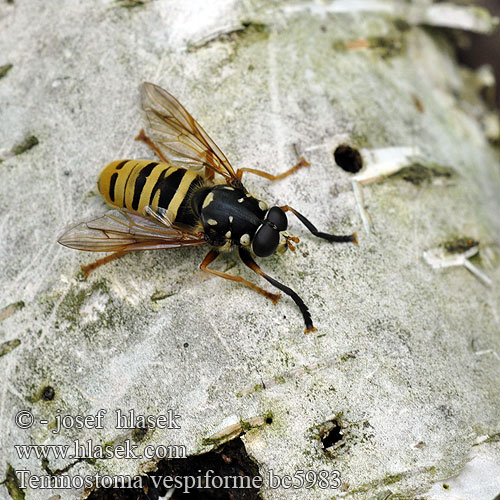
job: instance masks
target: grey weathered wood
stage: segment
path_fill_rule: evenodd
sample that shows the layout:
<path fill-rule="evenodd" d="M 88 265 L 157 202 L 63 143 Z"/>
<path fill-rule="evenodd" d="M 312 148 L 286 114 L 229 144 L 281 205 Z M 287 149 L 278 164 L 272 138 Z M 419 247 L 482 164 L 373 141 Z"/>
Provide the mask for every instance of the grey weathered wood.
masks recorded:
<path fill-rule="evenodd" d="M 448 4 L 446 16 L 429 2 L 373 1 L 315 3 L 221 2 L 148 2 L 129 9 L 126 2 L 3 3 L 0 8 L 0 65 L 14 65 L 0 80 L 0 146 L 4 161 L 0 164 L 1 256 L 0 368 L 1 478 L 9 466 L 44 475 L 41 460 L 17 458 L 14 444 L 70 444 L 76 439 L 104 444 L 128 437 L 113 427 L 111 413 L 117 409 L 157 415 L 172 409 L 182 416 L 181 430 L 156 430 L 141 445 L 184 444 L 189 455 L 203 453 L 214 447 L 204 441 L 212 435 L 216 441 L 245 429 L 244 445 L 263 473 L 292 474 L 297 470 L 340 469 L 345 490 L 263 490 L 263 498 L 371 498 L 384 491 L 422 495 L 434 484 L 430 498 L 440 498 L 441 480 L 464 471 L 468 486 L 481 488 L 469 497 L 488 500 L 500 491 L 499 390 L 500 366 L 498 236 L 500 228 L 500 174 L 498 153 L 487 140 L 483 122 L 495 123 L 478 95 L 485 79 L 457 65 L 445 30 L 450 26 L 489 32 L 495 24 L 485 11 Z M 359 246 L 330 245 L 313 238 L 293 219 L 290 231 L 302 238 L 295 253 L 261 262 L 264 269 L 299 292 L 310 309 L 319 332 L 304 336 L 302 317 L 292 302 L 285 298 L 275 307 L 248 289 L 204 275 L 197 269 L 205 251 L 196 249 L 130 255 L 99 270 L 86 281 L 79 280 L 79 267 L 95 257 L 57 246 L 56 237 L 66 224 L 107 209 L 96 193 L 95 180 L 105 163 L 120 158 L 152 157 L 149 151 L 133 140 L 141 125 L 136 88 L 146 79 L 169 89 L 196 117 L 236 166 L 260 167 L 276 174 L 296 162 L 294 147 L 312 166 L 274 185 L 250 175 L 245 181 L 253 193 L 275 204 L 291 203 L 324 231 L 359 232 Z M 370 173 L 404 172 L 363 186 L 366 232 L 350 175 L 335 165 L 332 153 L 341 142 L 360 149 Z M 14 415 L 23 409 L 52 422 L 56 414 L 95 414 L 100 407 L 109 410 L 103 430 L 68 429 L 55 436 L 45 424 L 23 431 L 14 425 Z M 66 469 L 68 476 L 91 474 L 135 474 L 154 466 L 144 460 L 100 460 L 95 464 L 49 459 L 50 470 Z M 434 269 L 423 257 L 462 239 L 479 241 L 478 253 L 469 262 L 485 281 L 462 266 Z M 335 417 L 345 423 L 345 444 L 329 456 L 321 449 L 317 428 Z M 25 498 L 78 498 L 82 492 L 30 489 Z M 13 157 L 13 148 L 34 135 L 39 144 Z M 40 393 L 48 385 L 55 389 L 54 401 L 43 401 Z M 236 260 L 229 255 L 218 269 L 231 267 Z M 251 276 L 237 264 L 230 272 Z M 483 482 L 479 471 L 487 469 L 490 482 Z M 263 424 L 262 417 L 272 414 L 272 425 Z"/>

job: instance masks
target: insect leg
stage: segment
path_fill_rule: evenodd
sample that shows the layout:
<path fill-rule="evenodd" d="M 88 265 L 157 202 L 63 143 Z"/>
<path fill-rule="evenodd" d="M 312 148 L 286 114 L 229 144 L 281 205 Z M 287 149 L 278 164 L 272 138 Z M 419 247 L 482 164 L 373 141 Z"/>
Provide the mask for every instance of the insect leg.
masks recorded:
<path fill-rule="evenodd" d="M 239 276 L 236 276 L 225 273 L 210 269 L 209 270 L 207 266 L 215 260 L 219 256 L 219 252 L 215 250 L 211 250 L 206 256 L 203 261 L 200 265 L 201 270 L 215 275 L 229 280 L 242 283 L 271 300 L 273 304 L 277 304 L 278 300 L 281 298 L 281 294 L 274 294 L 263 289 Z"/>
<path fill-rule="evenodd" d="M 121 257 L 129 252 L 126 251 L 118 251 L 111 254 L 92 263 L 85 266 L 81 266 L 81 268 L 84 273 L 87 278 L 91 272 L 102 265 L 103 265 L 116 259 Z"/>
<path fill-rule="evenodd" d="M 282 173 L 278 175 L 273 175 L 267 172 L 257 169 L 246 168 L 242 168 L 238 169 L 236 175 L 241 180 L 243 173 L 246 172 L 252 173 L 259 176 L 264 177 L 271 181 L 275 181 L 284 178 L 293 173 L 301 168 L 305 167 L 310 165 L 302 156 L 299 161 L 296 165 Z"/>
<path fill-rule="evenodd" d="M 168 163 L 168 161 L 159 149 L 151 139 L 145 134 L 144 129 L 141 129 L 135 140 L 144 142 L 161 160 L 162 161 Z"/>
<path fill-rule="evenodd" d="M 279 207 L 284 211 L 291 211 L 307 228 L 311 233 L 320 238 L 325 239 L 332 242 L 352 242 L 357 245 L 357 237 L 356 233 L 349 235 L 335 235 L 322 232 L 318 231 L 316 227 L 305 217 L 293 208 L 289 206 L 283 206 Z"/>
<path fill-rule="evenodd" d="M 240 257 L 244 263 L 246 265 L 256 273 L 264 278 L 274 286 L 290 296 L 299 308 L 303 316 L 306 327 L 305 332 L 307 333 L 316 331 L 316 329 L 313 325 L 311 316 L 308 308 L 298 294 L 288 287 L 280 283 L 271 277 L 264 273 L 258 265 L 253 259 L 247 250 L 240 247 L 239 252 Z"/>

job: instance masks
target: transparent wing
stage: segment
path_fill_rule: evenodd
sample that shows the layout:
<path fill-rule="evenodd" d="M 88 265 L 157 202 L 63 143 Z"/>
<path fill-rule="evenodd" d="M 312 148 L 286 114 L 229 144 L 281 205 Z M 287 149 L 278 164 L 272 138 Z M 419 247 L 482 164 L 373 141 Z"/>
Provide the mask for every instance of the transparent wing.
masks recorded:
<path fill-rule="evenodd" d="M 143 83 L 141 87 L 141 104 L 148 122 L 147 134 L 164 156 L 173 164 L 190 168 L 210 177 L 215 173 L 222 175 L 228 183 L 232 181 L 239 182 L 235 173 L 229 162 L 223 153 L 208 135 L 176 98 L 162 88 L 150 83 Z"/>
<path fill-rule="evenodd" d="M 67 247 L 80 250 L 107 252 L 161 249 L 201 245 L 206 243 L 203 233 L 197 233 L 175 227 L 171 223 L 166 217 L 164 211 L 154 212 L 148 207 L 148 214 L 154 218 L 148 219 L 125 210 L 111 210 L 100 216 L 77 223 L 69 228 L 59 237 L 58 242 Z"/>

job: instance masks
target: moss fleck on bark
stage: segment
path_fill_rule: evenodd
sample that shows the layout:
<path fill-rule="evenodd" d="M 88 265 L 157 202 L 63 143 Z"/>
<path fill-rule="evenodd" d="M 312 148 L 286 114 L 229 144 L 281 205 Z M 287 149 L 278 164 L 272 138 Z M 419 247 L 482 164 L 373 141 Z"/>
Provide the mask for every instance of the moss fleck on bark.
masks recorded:
<path fill-rule="evenodd" d="M 33 135 L 30 135 L 23 141 L 17 145 L 13 148 L 13 152 L 16 156 L 17 155 L 21 154 L 31 149 L 35 146 L 39 144 L 39 141 L 37 137 Z"/>
<path fill-rule="evenodd" d="M 8 64 L 0 66 L 0 78 L 2 78 L 6 76 L 6 75 L 10 70 L 13 66 L 12 64 Z"/>
<path fill-rule="evenodd" d="M 0 357 L 1 357 L 7 354 L 14 349 L 20 345 L 21 341 L 18 339 L 12 339 L 14 340 L 7 341 L 0 344 Z"/>
<path fill-rule="evenodd" d="M 4 483 L 11 498 L 15 500 L 21 500 L 25 499 L 25 495 L 24 491 L 20 487 L 19 480 L 13 467 L 8 463 L 7 468 L 6 475 Z"/>

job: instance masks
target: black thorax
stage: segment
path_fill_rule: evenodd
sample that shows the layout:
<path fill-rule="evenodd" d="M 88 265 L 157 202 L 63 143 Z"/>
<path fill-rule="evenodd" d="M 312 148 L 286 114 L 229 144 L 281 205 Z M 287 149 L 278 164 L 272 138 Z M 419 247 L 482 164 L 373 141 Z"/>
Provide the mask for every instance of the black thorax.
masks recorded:
<path fill-rule="evenodd" d="M 268 208 L 258 200 L 247 193 L 244 188 L 236 188 L 226 185 L 218 185 L 211 187 L 203 188 L 196 192 L 192 198 L 192 207 L 194 212 L 199 215 L 208 241 L 215 246 L 223 246 L 229 239 L 232 244 L 241 245 L 242 241 L 251 241 L 257 229 L 262 223 Z"/>

